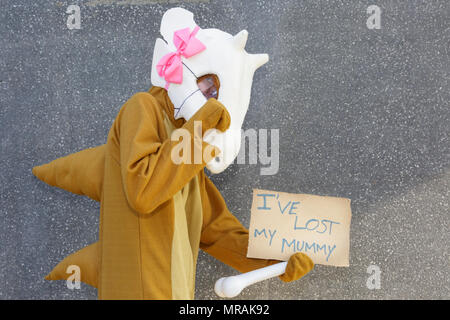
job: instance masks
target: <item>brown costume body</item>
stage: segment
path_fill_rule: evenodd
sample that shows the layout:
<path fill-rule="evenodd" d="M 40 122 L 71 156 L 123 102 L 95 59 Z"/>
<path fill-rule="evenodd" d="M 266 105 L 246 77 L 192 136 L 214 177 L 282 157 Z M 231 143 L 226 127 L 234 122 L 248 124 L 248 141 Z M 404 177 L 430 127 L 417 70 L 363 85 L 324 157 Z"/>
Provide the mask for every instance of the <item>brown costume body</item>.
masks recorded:
<path fill-rule="evenodd" d="M 259 268 L 278 262 L 274 260 L 252 259 L 246 257 L 248 242 L 248 231 L 228 210 L 223 198 L 203 170 L 210 158 L 196 164 L 175 164 L 171 158 L 171 152 L 179 142 L 170 140 L 170 133 L 180 127 L 191 132 L 192 151 L 209 145 L 194 136 L 194 121 L 202 121 L 202 133 L 197 133 L 200 138 L 207 129 L 214 128 L 223 131 L 228 128 L 230 121 L 228 112 L 216 99 L 210 99 L 189 121 L 173 119 L 173 106 L 164 89 L 154 86 L 149 92 L 136 94 L 125 103 L 110 130 L 106 145 L 82 151 L 33 169 L 33 173 L 42 180 L 50 184 L 78 194 L 83 194 L 101 202 L 99 241 L 69 256 L 56 266 L 46 279 L 54 280 L 67 278 L 66 267 L 74 264 L 80 267 L 82 281 L 98 288 L 99 299 L 194 299 L 195 274 L 198 249 L 200 248 L 225 263 L 242 272 Z M 305 255 L 300 254 L 283 280 L 289 281 L 306 273 L 312 268 L 312 261 Z"/>

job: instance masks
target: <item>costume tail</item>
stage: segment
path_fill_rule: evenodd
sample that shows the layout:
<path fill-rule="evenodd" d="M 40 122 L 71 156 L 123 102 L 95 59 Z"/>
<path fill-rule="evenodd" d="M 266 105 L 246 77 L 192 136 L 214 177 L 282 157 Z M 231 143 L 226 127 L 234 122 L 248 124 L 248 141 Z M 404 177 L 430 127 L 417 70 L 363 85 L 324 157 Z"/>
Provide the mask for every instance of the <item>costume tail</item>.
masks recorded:
<path fill-rule="evenodd" d="M 97 201 L 100 201 L 103 180 L 106 145 L 102 145 L 97 147 L 83 150 L 79 152 L 62 157 L 43 165 L 34 167 L 32 171 L 36 177 L 50 185 L 61 188 L 65 190 L 76 194 L 85 195 Z"/>
<path fill-rule="evenodd" d="M 47 280 L 65 280 L 71 275 L 67 273 L 68 267 L 72 265 L 78 266 L 80 269 L 80 281 L 97 288 L 98 286 L 98 279 L 99 251 L 99 244 L 100 243 L 96 242 L 70 255 L 63 260 L 57 265 L 54 268 L 45 278 Z"/>

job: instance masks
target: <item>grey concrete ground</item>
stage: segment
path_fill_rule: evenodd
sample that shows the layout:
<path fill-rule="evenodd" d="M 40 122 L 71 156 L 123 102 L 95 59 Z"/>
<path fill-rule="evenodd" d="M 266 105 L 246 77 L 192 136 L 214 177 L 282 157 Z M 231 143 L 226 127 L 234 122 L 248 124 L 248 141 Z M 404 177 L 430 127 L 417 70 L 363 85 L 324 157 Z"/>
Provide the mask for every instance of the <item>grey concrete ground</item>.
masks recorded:
<path fill-rule="evenodd" d="M 224 173 L 213 177 L 232 211 L 248 227 L 252 188 L 347 197 L 352 199 L 351 256 L 349 269 L 320 266 L 302 280 L 287 285 L 276 278 L 247 288 L 238 299 L 379 299 L 450 299 L 449 210 L 450 159 L 449 123 L 450 63 L 450 2 L 446 0 L 312 1 L 211 1 L 183 1 L 180 5 L 194 12 L 200 27 L 217 27 L 234 34 L 245 28 L 249 31 L 248 52 L 269 52 L 271 62 L 257 71 L 245 128 L 280 128 L 280 168 L 277 175 L 260 176 L 261 164 L 233 165 Z M 79 290 L 68 290 L 63 281 L 49 282 L 42 279 L 62 258 L 97 239 L 99 205 L 91 200 L 45 185 L 32 175 L 31 168 L 64 155 L 105 142 L 108 130 L 119 108 L 132 94 L 149 89 L 152 51 L 162 13 L 175 4 L 164 1 L 51 1 L 1 0 L 0 5 L 0 120 L 1 147 L 0 162 L 0 299 L 96 299 L 96 290 L 86 285 Z M 213 289 L 215 279 L 236 272 L 201 252 L 198 264 L 196 299 L 216 299 Z M 69 4 L 80 4 L 82 18 L 80 30 L 68 30 L 66 9 Z M 382 9 L 380 30 L 368 30 L 366 8 L 375 3 Z M 369 265 L 377 265 L 381 271 L 381 289 L 369 290 L 366 285 Z"/>

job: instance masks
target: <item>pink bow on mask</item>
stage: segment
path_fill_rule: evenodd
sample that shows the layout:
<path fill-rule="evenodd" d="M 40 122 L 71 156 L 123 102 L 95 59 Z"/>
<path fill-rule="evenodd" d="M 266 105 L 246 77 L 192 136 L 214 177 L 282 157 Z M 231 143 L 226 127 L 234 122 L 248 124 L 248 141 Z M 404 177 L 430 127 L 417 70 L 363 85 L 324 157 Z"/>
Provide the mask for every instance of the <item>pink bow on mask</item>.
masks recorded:
<path fill-rule="evenodd" d="M 194 37 L 200 29 L 197 25 L 191 33 L 189 28 L 181 29 L 174 32 L 173 42 L 177 50 L 167 54 L 161 58 L 156 67 L 158 74 L 166 80 L 166 84 L 165 89 L 167 90 L 169 86 L 169 83 L 181 84 L 183 80 L 183 67 L 181 57 L 182 54 L 185 58 L 188 58 L 199 53 L 206 49 L 206 47 L 200 40 Z"/>

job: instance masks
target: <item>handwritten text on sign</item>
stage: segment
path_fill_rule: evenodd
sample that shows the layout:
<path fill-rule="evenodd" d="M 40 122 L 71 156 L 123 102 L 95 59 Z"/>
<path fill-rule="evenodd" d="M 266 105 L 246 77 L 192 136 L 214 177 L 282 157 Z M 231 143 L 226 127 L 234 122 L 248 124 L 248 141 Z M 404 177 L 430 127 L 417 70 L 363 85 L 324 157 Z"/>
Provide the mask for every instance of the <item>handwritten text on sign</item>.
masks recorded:
<path fill-rule="evenodd" d="M 287 260 L 293 253 L 300 252 L 307 253 L 316 264 L 339 266 L 349 266 L 349 241 L 351 214 L 350 199 L 302 194 L 293 194 L 273 191 L 254 189 L 249 235 L 249 244 L 247 256 L 253 258 Z"/>

